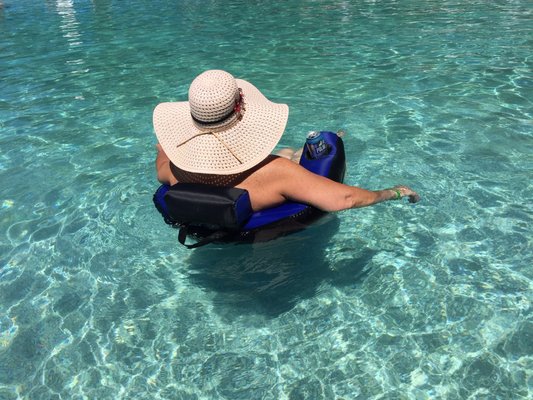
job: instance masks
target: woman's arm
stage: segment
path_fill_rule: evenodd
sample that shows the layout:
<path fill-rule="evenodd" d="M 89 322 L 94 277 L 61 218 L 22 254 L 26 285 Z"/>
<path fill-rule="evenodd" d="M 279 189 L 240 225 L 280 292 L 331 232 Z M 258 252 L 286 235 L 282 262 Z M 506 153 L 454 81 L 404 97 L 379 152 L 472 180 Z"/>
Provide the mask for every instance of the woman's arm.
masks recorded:
<path fill-rule="evenodd" d="M 161 145 L 159 143 L 155 145 L 158 151 L 156 159 L 156 164 L 157 178 L 160 183 L 164 184 L 173 185 L 177 183 L 177 180 L 172 173 L 170 167 L 170 161 L 168 157 L 164 151 Z"/>
<path fill-rule="evenodd" d="M 284 160 L 281 166 L 282 176 L 279 180 L 279 189 L 283 196 L 287 199 L 308 204 L 325 211 L 338 211 L 351 208 L 356 208 L 368 206 L 381 202 L 389 200 L 396 200 L 405 197 L 409 197 L 409 201 L 413 203 L 417 202 L 420 198 L 418 194 L 406 186 L 398 186 L 388 189 L 373 191 L 364 189 L 335 182 L 327 178 L 319 176 L 292 162 Z"/>

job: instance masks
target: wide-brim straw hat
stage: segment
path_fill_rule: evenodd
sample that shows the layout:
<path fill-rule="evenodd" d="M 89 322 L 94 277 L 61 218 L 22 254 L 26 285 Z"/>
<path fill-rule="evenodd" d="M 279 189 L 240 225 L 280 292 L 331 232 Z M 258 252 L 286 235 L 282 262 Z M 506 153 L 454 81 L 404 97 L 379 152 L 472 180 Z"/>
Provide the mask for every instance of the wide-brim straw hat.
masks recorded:
<path fill-rule="evenodd" d="M 230 73 L 219 70 L 209 70 L 196 77 L 189 88 L 189 101 L 179 102 L 167 102 L 157 105 L 153 114 L 154 129 L 159 142 L 172 163 L 181 169 L 194 173 L 228 175 L 243 172 L 257 165 L 269 155 L 280 140 L 288 120 L 288 105 L 270 102 L 253 84 L 241 79 L 235 79 Z"/>

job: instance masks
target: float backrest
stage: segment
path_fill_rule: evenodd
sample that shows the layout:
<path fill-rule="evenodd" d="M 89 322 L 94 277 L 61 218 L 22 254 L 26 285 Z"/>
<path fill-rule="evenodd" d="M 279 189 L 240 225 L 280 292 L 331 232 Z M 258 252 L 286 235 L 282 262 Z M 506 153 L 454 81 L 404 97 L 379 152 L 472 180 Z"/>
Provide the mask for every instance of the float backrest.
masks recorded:
<path fill-rule="evenodd" d="M 243 226 L 253 213 L 248 192 L 242 189 L 223 187 L 215 187 L 210 185 L 187 183 L 178 183 L 167 190 L 163 196 L 166 207 L 166 213 L 172 222 L 182 225 L 202 225 L 214 227 L 220 229 L 234 231 L 238 230 Z"/>

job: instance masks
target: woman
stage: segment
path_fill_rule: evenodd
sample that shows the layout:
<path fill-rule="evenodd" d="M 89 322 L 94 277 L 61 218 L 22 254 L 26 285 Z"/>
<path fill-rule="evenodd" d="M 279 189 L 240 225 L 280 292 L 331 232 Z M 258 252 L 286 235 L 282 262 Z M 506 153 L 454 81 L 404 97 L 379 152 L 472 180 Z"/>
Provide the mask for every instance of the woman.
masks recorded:
<path fill-rule="evenodd" d="M 156 163 L 158 181 L 172 185 L 178 182 L 201 183 L 218 186 L 227 186 L 248 190 L 253 211 L 272 207 L 289 200 L 309 204 L 324 211 L 335 211 L 372 205 L 387 200 L 397 200 L 408 196 L 410 203 L 419 201 L 418 194 L 406 186 L 396 186 L 390 189 L 372 191 L 339 183 L 313 173 L 287 158 L 271 154 L 283 134 L 288 118 L 288 105 L 272 103 L 255 87 L 247 81 L 236 79 L 227 72 L 219 70 L 209 70 L 196 77 L 189 88 L 189 102 L 160 103 L 155 109 L 153 117 L 154 129 L 159 142 Z"/>

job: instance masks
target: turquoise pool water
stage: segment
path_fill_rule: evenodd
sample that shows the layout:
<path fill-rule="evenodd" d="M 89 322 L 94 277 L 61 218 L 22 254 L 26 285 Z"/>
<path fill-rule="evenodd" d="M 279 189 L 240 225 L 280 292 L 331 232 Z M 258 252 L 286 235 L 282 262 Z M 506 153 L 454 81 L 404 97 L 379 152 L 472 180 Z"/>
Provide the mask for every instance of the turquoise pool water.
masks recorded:
<path fill-rule="evenodd" d="M 533 205 L 533 7 L 530 1 L 297 1 L 273 2 L 221 1 L 3 0 L 0 21 L 0 399 L 525 399 L 533 397 Z M 291 114 L 281 146 L 298 146 L 311 129 L 346 130 L 347 183 L 376 189 L 404 183 L 419 191 L 424 200 L 416 205 L 388 203 L 369 208 L 342 212 L 303 232 L 263 245 L 210 246 L 191 252 L 177 245 L 176 233 L 165 226 L 150 201 L 156 186 L 151 111 L 158 102 L 184 99 L 188 83 L 202 70 L 221 67 L 256 84 L 269 98 L 290 104 Z"/>

